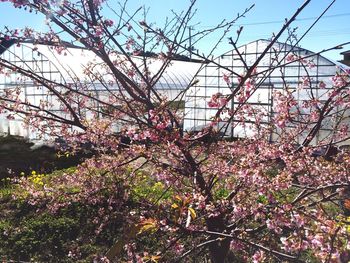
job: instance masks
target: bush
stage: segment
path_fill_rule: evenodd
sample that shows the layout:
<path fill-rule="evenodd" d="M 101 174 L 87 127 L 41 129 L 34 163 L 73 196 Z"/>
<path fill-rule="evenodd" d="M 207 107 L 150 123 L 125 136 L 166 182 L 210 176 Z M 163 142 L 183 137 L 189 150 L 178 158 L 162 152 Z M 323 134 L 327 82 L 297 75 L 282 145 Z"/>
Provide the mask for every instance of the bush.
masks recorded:
<path fill-rule="evenodd" d="M 4 254 L 15 260 L 24 260 L 22 261 L 37 260 L 47 262 L 57 261 L 57 259 L 62 258 L 68 255 L 69 243 L 77 237 L 79 232 L 79 224 L 78 220 L 64 216 L 58 217 L 45 213 L 35 218 L 34 213 L 20 221 L 18 225 L 14 224 L 9 221 L 3 221 L 0 227 L 1 236 L 0 245 L 2 254 Z"/>

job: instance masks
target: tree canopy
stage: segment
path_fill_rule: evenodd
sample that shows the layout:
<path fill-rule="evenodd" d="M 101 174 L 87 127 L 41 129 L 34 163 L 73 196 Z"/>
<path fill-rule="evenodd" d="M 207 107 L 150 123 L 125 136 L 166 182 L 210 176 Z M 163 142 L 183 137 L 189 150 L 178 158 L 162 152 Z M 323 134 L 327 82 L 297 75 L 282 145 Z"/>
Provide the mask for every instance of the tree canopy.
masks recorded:
<path fill-rule="evenodd" d="M 80 149 L 88 149 L 95 155 L 85 160 L 75 171 L 53 179 L 49 184 L 35 182 L 31 179 L 21 179 L 21 183 L 30 197 L 32 204 L 43 204 L 54 213 L 77 202 L 100 207 L 98 215 L 90 219 L 96 224 L 96 236 L 109 223 L 117 218 L 123 217 L 123 234 L 99 261 L 104 262 L 188 262 L 192 258 L 210 258 L 212 263 L 231 262 L 304 262 L 308 256 L 323 262 L 345 262 L 349 260 L 348 226 L 350 209 L 350 152 L 334 148 L 339 144 L 349 140 L 349 72 L 340 71 L 332 77 L 332 85 L 325 87 L 323 82 L 315 84 L 305 75 L 294 85 L 285 82 L 282 74 L 283 89 L 274 92 L 273 116 L 267 124 L 263 120 L 271 113 L 248 103 L 249 99 L 263 84 L 258 80 L 272 74 L 271 67 L 282 71 L 287 63 L 300 62 L 306 70 L 314 65 L 305 57 L 299 57 L 291 50 L 288 59 L 269 65 L 267 70 L 260 71 L 256 68 L 276 42 L 287 32 L 285 42 L 296 48 L 299 44 L 291 28 L 292 23 L 311 0 L 305 1 L 275 34 L 266 48 L 249 67 L 238 49 L 237 42 L 244 29 L 240 28 L 233 38 L 231 30 L 234 23 L 248 12 L 248 8 L 230 20 L 226 20 L 212 28 L 193 33 L 197 41 L 204 41 L 214 30 L 223 32 L 206 55 L 185 45 L 188 41 L 188 26 L 195 13 L 195 0 L 190 1 L 188 9 L 168 20 L 161 29 L 148 21 L 145 10 L 127 11 L 126 3 L 114 6 L 103 0 L 56 1 L 12 0 L 14 7 L 45 14 L 49 28 L 48 32 L 36 32 L 28 27 L 20 30 L 7 28 L 0 33 L 3 39 L 18 43 L 30 39 L 36 43 L 50 45 L 55 54 L 64 56 L 71 44 L 93 52 L 97 59 L 84 65 L 84 79 L 71 77 L 69 82 L 48 78 L 34 66 L 29 66 L 0 57 L 0 73 L 5 76 L 13 74 L 17 76 L 15 85 L 3 89 L 0 94 L 0 111 L 8 113 L 9 118 L 20 117 L 27 126 L 53 138 L 58 137 L 64 141 L 65 150 L 71 154 Z M 175 60 L 189 53 L 201 64 L 200 69 L 209 62 L 229 73 L 221 77 L 231 89 L 230 94 L 216 93 L 208 99 L 208 105 L 214 113 L 210 124 L 194 132 L 183 130 L 183 119 L 186 114 L 181 103 L 186 92 L 198 84 L 197 76 L 171 100 L 155 88 L 157 84 Z M 245 67 L 243 75 L 212 58 L 219 44 L 227 38 L 233 50 L 238 53 Z M 249 137 L 226 140 L 221 131 L 237 122 L 248 126 L 254 133 Z M 29 79 L 51 100 L 28 101 L 23 97 L 25 84 Z M 155 195 L 141 193 L 136 200 L 130 200 L 144 178 L 158 187 Z M 317 143 L 312 143 L 326 120 L 332 120 L 333 133 Z M 311 91 L 303 101 L 298 100 L 294 91 L 307 87 Z M 305 138 L 299 146 L 290 143 L 297 135 Z M 270 141 L 270 132 L 277 132 L 281 135 L 278 141 Z M 91 92 L 92 86 L 97 86 L 103 96 L 97 96 Z M 326 98 L 319 99 L 316 94 L 321 91 L 327 91 Z M 230 106 L 232 99 L 240 103 L 233 110 Z M 231 86 L 231 78 L 238 79 L 238 85 Z M 153 237 L 150 242 L 142 242 L 144 236 Z M 156 71 L 149 68 L 160 61 Z M 113 18 L 105 17 L 106 12 L 114 14 Z M 314 156 L 323 149 L 323 156 Z"/>

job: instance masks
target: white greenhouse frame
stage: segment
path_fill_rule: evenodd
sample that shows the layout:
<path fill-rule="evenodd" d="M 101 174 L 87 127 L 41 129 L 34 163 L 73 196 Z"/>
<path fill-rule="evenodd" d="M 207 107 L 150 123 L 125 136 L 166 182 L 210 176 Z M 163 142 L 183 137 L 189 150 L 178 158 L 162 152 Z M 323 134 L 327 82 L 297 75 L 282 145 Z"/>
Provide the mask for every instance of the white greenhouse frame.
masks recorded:
<path fill-rule="evenodd" d="M 248 101 L 249 104 L 263 108 L 266 112 L 270 113 L 268 117 L 265 121 L 267 125 L 273 115 L 274 102 L 272 94 L 274 90 L 283 90 L 287 84 L 290 89 L 294 89 L 298 101 L 301 102 L 309 96 L 311 91 L 321 101 L 328 98 L 327 89 L 321 89 L 318 85 L 322 82 L 326 83 L 326 87 L 331 87 L 331 77 L 338 72 L 344 72 L 348 67 L 339 63 L 333 62 L 320 55 L 299 47 L 295 47 L 289 44 L 276 42 L 271 47 L 257 66 L 256 69 L 258 75 L 256 82 L 258 87 Z M 238 79 L 230 71 L 242 75 L 247 67 L 251 67 L 271 42 L 267 40 L 258 40 L 237 48 L 238 52 L 234 49 L 216 58 L 214 62 L 204 66 L 197 76 L 196 86 L 190 88 L 186 93 L 185 100 L 186 100 L 185 109 L 184 129 L 188 131 L 197 131 L 211 124 L 217 108 L 209 108 L 208 103 L 213 94 L 219 93 L 226 95 L 232 92 L 231 88 L 238 84 Z M 232 124 L 228 125 L 223 121 L 217 124 L 217 129 L 225 131 L 224 137 L 229 138 L 248 137 L 252 135 L 252 130 L 241 125 L 239 120 L 233 119 Z M 325 120 L 320 132 L 317 135 L 313 143 L 316 143 L 329 135 L 332 131 L 331 120 Z M 299 88 L 301 79 L 306 76 L 310 79 L 310 86 L 305 88 Z M 278 130 L 270 134 L 269 140 L 273 141 L 277 140 Z M 303 61 L 291 61 L 286 58 L 291 54 Z M 232 100 L 230 106 L 231 110 L 238 106 L 239 102 Z M 224 75 L 229 76 L 231 85 L 230 87 L 224 79 Z M 349 122 L 349 110 L 343 120 Z M 303 141 L 304 137 L 300 136 L 295 143 L 299 143 Z M 342 143 L 349 144 L 349 141 Z M 228 70 L 220 66 L 225 66 Z M 285 65 L 282 67 L 277 67 L 280 65 Z M 227 128 L 222 129 L 223 125 Z"/>

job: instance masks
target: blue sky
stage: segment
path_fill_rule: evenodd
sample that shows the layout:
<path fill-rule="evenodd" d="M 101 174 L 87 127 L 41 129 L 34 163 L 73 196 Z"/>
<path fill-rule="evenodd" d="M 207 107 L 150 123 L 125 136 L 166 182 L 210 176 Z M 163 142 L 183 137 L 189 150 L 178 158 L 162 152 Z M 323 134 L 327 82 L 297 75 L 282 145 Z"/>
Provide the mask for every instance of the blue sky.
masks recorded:
<path fill-rule="evenodd" d="M 277 32 L 283 24 L 284 19 L 290 17 L 295 11 L 305 1 L 301 0 L 198 0 L 197 5 L 197 14 L 193 22 L 196 30 L 205 29 L 216 24 L 225 18 L 231 18 L 236 16 L 238 12 L 242 12 L 245 8 L 250 6 L 255 3 L 253 10 L 240 20 L 230 35 L 234 37 L 236 29 L 242 24 L 244 28 L 239 44 L 243 44 L 262 38 L 269 38 L 273 32 Z M 350 41 L 350 0 L 337 0 L 334 4 L 320 21 L 300 43 L 302 47 L 316 52 L 345 42 Z M 161 27 L 166 16 L 172 17 L 171 9 L 177 12 L 186 8 L 189 4 L 189 0 L 129 0 L 128 5 L 128 9 L 132 11 L 144 5 L 150 8 L 148 18 L 149 21 L 154 21 Z M 30 14 L 23 10 L 13 8 L 9 3 L 0 3 L 1 16 L 0 17 L 0 27 L 1 29 L 6 25 L 11 28 L 20 28 L 24 26 L 31 26 L 38 30 L 45 30 L 44 22 L 44 18 L 34 14 Z M 294 27 L 298 27 L 297 35 L 301 36 L 310 25 L 314 22 L 314 18 L 318 16 L 333 0 L 312 0 L 310 5 L 303 11 L 294 25 Z M 337 60 L 341 59 L 340 52 L 350 49 L 350 44 L 342 50 L 338 50 L 326 53 L 325 56 L 333 60 Z M 213 35 L 200 45 L 195 47 L 205 52 L 209 48 L 210 44 L 216 40 L 217 36 Z M 217 51 L 217 55 L 231 48 L 225 39 L 221 49 Z M 117 0 L 111 0 L 110 4 L 117 6 Z"/>

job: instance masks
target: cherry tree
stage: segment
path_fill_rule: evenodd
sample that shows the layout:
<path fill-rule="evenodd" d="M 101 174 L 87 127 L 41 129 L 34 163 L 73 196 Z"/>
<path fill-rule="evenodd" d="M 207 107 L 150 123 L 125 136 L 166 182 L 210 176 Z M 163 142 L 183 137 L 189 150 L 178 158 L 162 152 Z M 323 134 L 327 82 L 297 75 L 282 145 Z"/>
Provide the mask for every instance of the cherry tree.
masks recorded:
<path fill-rule="evenodd" d="M 194 51 L 193 56 L 200 62 L 198 70 L 210 63 L 227 72 L 222 78 L 231 89 L 230 94 L 215 93 L 208 101 L 208 106 L 217 112 L 212 116 L 212 123 L 197 132 L 183 130 L 184 111 L 178 103 L 188 90 L 196 86 L 196 76 L 173 98 L 167 97 L 155 87 L 179 57 L 193 51 L 188 45 L 188 27 L 195 13 L 195 0 L 190 1 L 188 9 L 167 20 L 163 28 L 159 28 L 148 21 L 146 11 L 141 8 L 132 13 L 127 8 L 127 1 L 115 8 L 105 0 L 57 1 L 18 0 L 4 1 L 12 3 L 15 8 L 23 8 L 46 15 L 48 27 L 47 32 L 36 32 L 28 27 L 20 30 L 7 28 L 0 33 L 4 43 L 11 41 L 19 45 L 29 39 L 38 44 L 48 44 L 59 55 L 64 55 L 72 45 L 91 51 L 97 58 L 84 65 L 84 79 L 72 77 L 70 82 L 50 79 L 30 68 L 0 58 L 1 74 L 17 73 L 19 86 L 2 91 L 0 98 L 0 110 L 9 114 L 9 118 L 20 116 L 25 124 L 53 138 L 62 137 L 72 152 L 88 146 L 95 155 L 79 165 L 74 173 L 51 179 L 51 184 L 36 184 L 24 178 L 21 182 L 30 195 L 32 204 L 43 202 L 54 212 L 75 202 L 101 206 L 98 217 L 90 219 L 96 223 L 96 235 L 111 221 L 122 215 L 124 222 L 124 233 L 100 260 L 105 262 L 123 260 L 134 262 L 187 262 L 192 258 L 210 258 L 211 262 L 304 262 L 307 256 L 326 262 L 346 262 L 349 258 L 350 248 L 348 244 L 350 155 L 347 151 L 332 153 L 334 146 L 349 139 L 349 73 L 341 70 L 333 78 L 332 86 L 324 87 L 324 83 L 318 83 L 315 88 L 305 75 L 300 81 L 312 91 L 323 88 L 327 98 L 321 101 L 311 92 L 303 102 L 298 101 L 291 86 L 286 82 L 283 89 L 274 93 L 274 114 L 246 103 L 261 85 L 258 79 L 284 67 L 289 63 L 301 63 L 306 69 L 313 66 L 308 57 L 299 57 L 291 51 L 286 58 L 265 71 L 258 71 L 257 67 L 266 54 L 285 32 L 289 32 L 287 40 L 295 46 L 291 24 L 311 0 L 306 1 L 271 39 L 271 43 L 250 67 L 246 65 L 244 74 L 235 72 L 215 61 L 212 56 L 220 43 L 226 39 L 236 21 L 250 11 L 248 7 L 231 20 L 226 20 L 214 27 L 193 34 L 199 42 L 214 32 L 222 32 L 208 54 Z M 55 100 L 36 103 L 27 100 L 22 96 L 21 81 L 31 80 Z M 160 195 L 139 199 L 135 205 L 130 205 L 130 197 L 143 177 L 159 187 Z M 252 133 L 251 137 L 225 141 L 222 131 L 236 124 L 238 119 L 241 125 L 248 125 Z M 315 144 L 314 139 L 324 124 L 330 120 L 333 124 L 333 133 Z M 240 28 L 235 39 L 229 37 L 230 45 L 237 51 L 238 38 L 244 31 Z M 89 85 L 98 85 L 104 96 L 94 96 Z M 147 235 L 156 245 L 143 244 L 139 239 Z M 315 157 L 315 151 L 327 148 L 324 157 Z M 303 142 L 298 145 L 292 143 L 297 136 L 303 136 Z M 239 106 L 233 110 L 229 105 L 232 100 L 239 101 Z M 278 139 L 272 143 L 269 139 L 271 132 L 278 134 Z M 231 78 L 238 79 L 238 85 L 231 86 Z M 59 104 L 60 113 L 51 109 Z M 107 18 L 107 14 L 115 15 L 113 19 Z M 263 121 L 271 116 L 268 125 Z M 158 62 L 157 70 L 151 69 Z"/>

